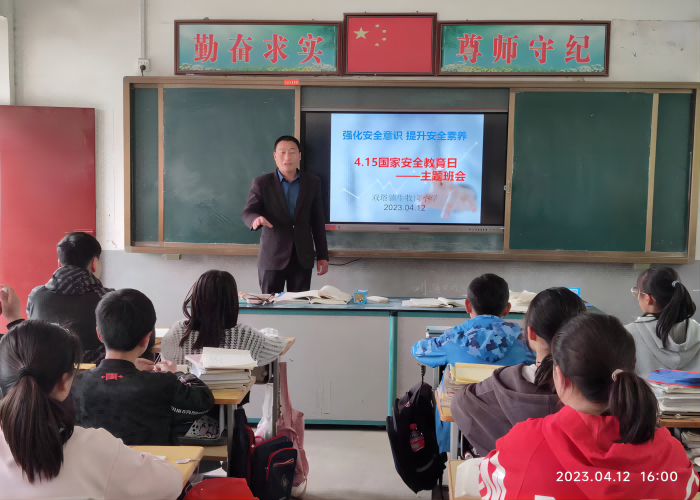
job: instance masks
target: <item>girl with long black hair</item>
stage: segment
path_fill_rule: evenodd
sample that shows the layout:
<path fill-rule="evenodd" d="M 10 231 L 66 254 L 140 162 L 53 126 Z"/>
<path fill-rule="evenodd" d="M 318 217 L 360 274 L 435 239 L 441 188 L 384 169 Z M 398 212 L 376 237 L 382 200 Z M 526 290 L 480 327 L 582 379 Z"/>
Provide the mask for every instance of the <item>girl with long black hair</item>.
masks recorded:
<path fill-rule="evenodd" d="M 670 369 L 696 372 L 700 371 L 700 324 L 691 318 L 695 314 L 696 306 L 676 271 L 669 267 L 653 267 L 641 273 L 632 292 L 636 297 L 640 307 L 644 314 L 634 322 L 625 326 L 634 338 L 637 352 L 636 373 L 643 375 L 659 369 Z"/>

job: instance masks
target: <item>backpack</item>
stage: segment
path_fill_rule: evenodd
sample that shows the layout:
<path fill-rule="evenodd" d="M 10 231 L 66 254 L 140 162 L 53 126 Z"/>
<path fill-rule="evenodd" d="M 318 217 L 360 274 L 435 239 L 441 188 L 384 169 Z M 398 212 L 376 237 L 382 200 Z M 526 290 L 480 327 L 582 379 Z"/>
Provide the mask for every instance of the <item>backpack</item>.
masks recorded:
<path fill-rule="evenodd" d="M 412 388 L 402 397 L 395 400 L 393 407 L 392 416 L 387 417 L 387 431 L 397 472 L 409 488 L 415 493 L 424 490 L 432 490 L 438 483 L 442 485 L 442 477 L 445 466 L 445 456 L 439 452 L 435 426 L 435 405 L 431 386 L 423 382 L 425 367 L 421 366 L 421 381 Z M 411 424 L 416 424 L 418 430 L 424 437 L 424 447 L 414 452 L 411 445 Z"/>
<path fill-rule="evenodd" d="M 250 488 L 254 495 L 261 500 L 278 500 L 290 498 L 297 464 L 297 451 L 290 440 L 283 435 L 278 435 L 257 445 L 253 449 L 251 460 L 251 473 Z"/>
<path fill-rule="evenodd" d="M 297 452 L 291 440 L 280 434 L 255 446 L 255 437 L 253 431 L 248 425 L 244 408 L 239 408 L 234 411 L 234 428 L 232 441 L 228 454 L 230 460 L 227 467 L 227 477 L 245 479 L 255 497 L 261 500 L 278 500 L 290 498 L 297 462 Z"/>

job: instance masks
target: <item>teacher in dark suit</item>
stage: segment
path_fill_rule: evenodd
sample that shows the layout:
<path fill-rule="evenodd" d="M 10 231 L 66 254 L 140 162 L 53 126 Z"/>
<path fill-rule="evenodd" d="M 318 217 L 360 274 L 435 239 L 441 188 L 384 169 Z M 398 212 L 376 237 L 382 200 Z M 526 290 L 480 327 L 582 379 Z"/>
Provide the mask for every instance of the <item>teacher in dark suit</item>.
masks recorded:
<path fill-rule="evenodd" d="M 253 230 L 263 227 L 258 256 L 258 273 L 260 286 L 263 293 L 278 293 L 284 291 L 285 284 L 289 292 L 309 290 L 314 262 L 314 244 L 317 263 L 317 275 L 322 275 L 328 272 L 328 254 L 321 194 L 321 182 L 319 177 L 309 173 L 301 173 L 299 169 L 301 157 L 299 140 L 291 136 L 281 136 L 274 144 L 274 157 L 277 167 L 275 172 L 259 176 L 254 179 L 243 214 L 243 222 Z"/>

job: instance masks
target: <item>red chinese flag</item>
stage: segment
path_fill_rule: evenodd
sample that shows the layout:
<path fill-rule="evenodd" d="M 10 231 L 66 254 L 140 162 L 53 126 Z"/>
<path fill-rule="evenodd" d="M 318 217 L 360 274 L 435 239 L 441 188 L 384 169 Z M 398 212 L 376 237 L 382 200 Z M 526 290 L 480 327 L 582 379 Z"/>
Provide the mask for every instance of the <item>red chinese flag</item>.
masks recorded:
<path fill-rule="evenodd" d="M 432 73 L 433 38 L 433 17 L 378 17 L 350 16 L 347 25 L 347 73 Z"/>

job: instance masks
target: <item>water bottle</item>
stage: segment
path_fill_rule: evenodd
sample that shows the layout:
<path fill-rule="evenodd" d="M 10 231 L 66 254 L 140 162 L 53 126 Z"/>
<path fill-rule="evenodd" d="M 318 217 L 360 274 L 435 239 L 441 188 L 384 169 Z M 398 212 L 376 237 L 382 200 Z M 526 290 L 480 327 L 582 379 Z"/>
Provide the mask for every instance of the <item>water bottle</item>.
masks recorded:
<path fill-rule="evenodd" d="M 417 424 L 411 424 L 410 427 L 411 431 L 410 440 L 411 447 L 413 452 L 417 452 L 425 447 L 425 441 L 424 437 L 421 432 L 417 430 Z"/>

